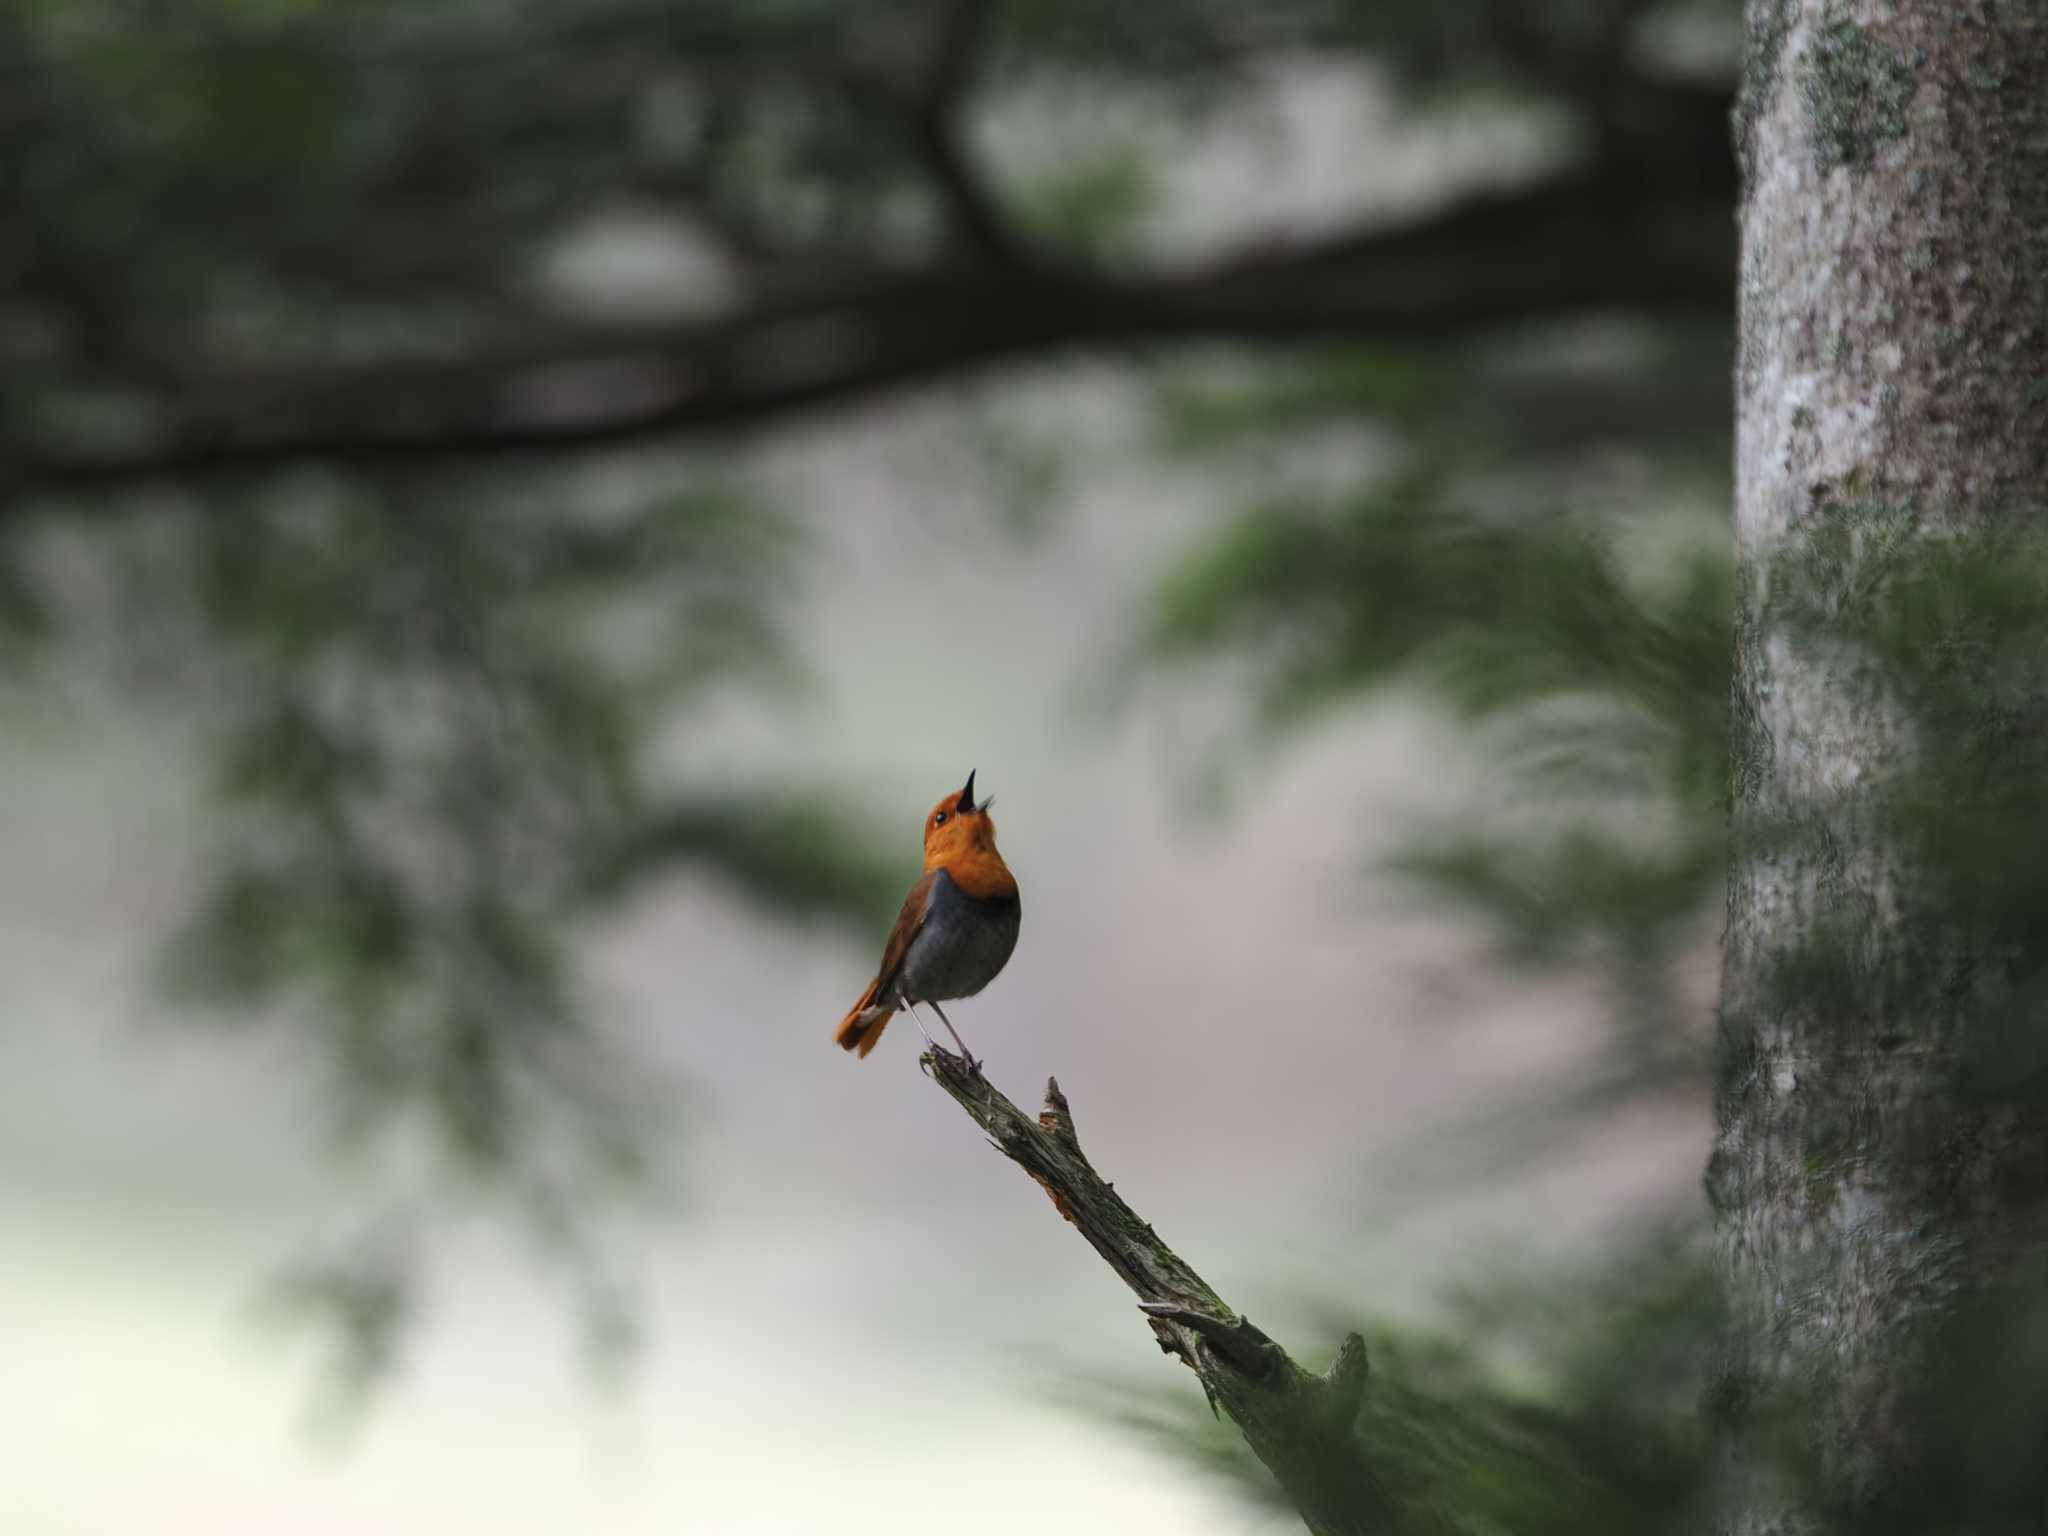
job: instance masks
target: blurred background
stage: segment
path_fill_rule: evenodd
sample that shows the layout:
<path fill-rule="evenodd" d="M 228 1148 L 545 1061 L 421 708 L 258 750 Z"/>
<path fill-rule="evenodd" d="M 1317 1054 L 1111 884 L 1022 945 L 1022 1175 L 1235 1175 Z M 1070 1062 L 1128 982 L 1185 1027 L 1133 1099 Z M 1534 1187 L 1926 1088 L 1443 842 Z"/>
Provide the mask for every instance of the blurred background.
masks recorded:
<path fill-rule="evenodd" d="M 975 769 L 1024 892 L 1023 941 L 1001 980 L 951 1017 L 1015 1099 L 1058 1073 L 1095 1164 L 1219 1291 L 1318 1368 L 1353 1322 L 1375 1340 L 1375 1383 L 1434 1380 L 1444 1401 L 1542 1393 L 1599 1300 L 1555 1310 L 1554 1277 L 1657 1268 L 1614 1305 L 1683 1307 L 1710 1130 L 1704 1047 L 1718 960 L 1731 583 L 1726 528 L 1738 6 L 1603 0 L 1434 4 L 646 3 L 19 0 L 0 15 L 0 965 L 1 1521 L 10 1532 L 941 1531 L 1245 1531 L 1278 1516 L 1108 1272 L 919 1074 L 906 1025 L 858 1065 L 830 1047 L 918 864 L 918 819 Z M 1483 1361 L 1441 1357 L 1449 1323 Z"/>

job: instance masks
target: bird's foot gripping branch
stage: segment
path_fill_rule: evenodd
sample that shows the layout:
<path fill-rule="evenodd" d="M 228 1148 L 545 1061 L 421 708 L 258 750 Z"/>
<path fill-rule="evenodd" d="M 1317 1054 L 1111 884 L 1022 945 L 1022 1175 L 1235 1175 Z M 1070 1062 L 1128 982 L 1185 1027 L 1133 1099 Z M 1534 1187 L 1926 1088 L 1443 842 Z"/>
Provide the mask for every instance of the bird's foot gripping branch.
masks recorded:
<path fill-rule="evenodd" d="M 1368 1374 L 1365 1346 L 1358 1334 L 1347 1335 L 1329 1372 L 1317 1375 L 1300 1367 L 1262 1330 L 1229 1307 L 1096 1172 L 1080 1145 L 1067 1101 L 1055 1080 L 1049 1080 L 1042 1111 L 1032 1118 L 994 1087 L 975 1065 L 936 1046 L 919 1058 L 924 1071 L 986 1132 L 994 1146 L 1045 1188 L 1054 1206 L 1139 1298 L 1139 1307 L 1164 1352 L 1176 1356 L 1197 1374 L 1213 1410 L 1229 1417 L 1319 1536 L 1358 1536 L 1385 1528 L 1386 1501 L 1379 1494 L 1355 1421 Z"/>

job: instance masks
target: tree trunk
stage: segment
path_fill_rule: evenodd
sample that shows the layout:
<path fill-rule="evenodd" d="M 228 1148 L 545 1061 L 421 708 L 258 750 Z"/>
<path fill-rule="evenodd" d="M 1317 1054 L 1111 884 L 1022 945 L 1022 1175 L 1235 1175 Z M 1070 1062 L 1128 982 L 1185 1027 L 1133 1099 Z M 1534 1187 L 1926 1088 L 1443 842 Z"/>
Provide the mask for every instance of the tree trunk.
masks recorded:
<path fill-rule="evenodd" d="M 1718 1142 L 1708 1177 L 1730 1275 L 1755 1325 L 1723 1384 L 1735 1405 L 1760 1381 L 1799 1384 L 1829 1497 L 1873 1497 L 1911 1449 L 1912 1429 L 1896 1412 L 1909 1326 L 1989 1278 L 2028 1220 L 1999 1170 L 2027 1129 L 1964 1135 L 1947 1085 L 1963 1027 L 1931 1005 L 1926 975 L 1971 950 L 1970 932 L 1931 933 L 1913 918 L 1911 875 L 1874 808 L 1925 743 L 1867 656 L 1779 617 L 1790 569 L 1823 589 L 1820 611 L 1842 613 L 1899 539 L 1965 542 L 2040 533 L 2048 474 L 2048 6 L 2023 0 L 1747 0 L 1749 58 L 1737 125 L 1743 168 L 1736 534 L 1741 575 L 1734 708 L 1735 835 L 1725 948 Z M 1817 1495 L 1748 1484 L 1729 1521 L 1740 1530 L 1799 1529 Z M 1831 1006 L 1785 985 L 1789 964 L 1825 941 L 1856 980 Z"/>

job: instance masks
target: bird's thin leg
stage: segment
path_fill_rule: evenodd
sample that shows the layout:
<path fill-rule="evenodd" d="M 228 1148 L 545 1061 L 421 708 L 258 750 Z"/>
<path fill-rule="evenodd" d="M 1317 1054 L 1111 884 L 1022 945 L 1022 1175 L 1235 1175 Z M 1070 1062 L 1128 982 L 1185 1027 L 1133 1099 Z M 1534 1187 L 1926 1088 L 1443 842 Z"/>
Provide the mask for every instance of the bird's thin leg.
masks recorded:
<path fill-rule="evenodd" d="M 977 1072 L 981 1070 L 981 1064 L 973 1055 L 945 1015 L 937 1002 L 929 1000 L 928 1004 L 938 1016 L 959 1048 L 963 1058 L 970 1069 Z"/>
<path fill-rule="evenodd" d="M 923 1037 L 927 1046 L 933 1049 L 940 1049 L 927 1031 L 921 1017 L 915 1012 L 915 1007 L 906 1000 L 904 1004 L 904 1010 L 911 1018 Z"/>

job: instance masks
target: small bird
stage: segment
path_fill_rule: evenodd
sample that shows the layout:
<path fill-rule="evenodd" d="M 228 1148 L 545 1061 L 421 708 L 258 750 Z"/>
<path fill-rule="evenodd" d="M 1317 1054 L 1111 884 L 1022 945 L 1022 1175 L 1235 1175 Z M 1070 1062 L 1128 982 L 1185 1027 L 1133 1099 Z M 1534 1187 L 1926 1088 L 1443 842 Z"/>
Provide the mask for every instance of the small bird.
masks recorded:
<path fill-rule="evenodd" d="M 1017 883 L 996 848 L 994 823 L 987 813 L 994 797 L 974 803 L 974 773 L 970 773 L 964 789 L 939 801 L 924 823 L 924 873 L 910 890 L 887 941 L 876 977 L 836 1029 L 839 1046 L 864 1058 L 874 1047 L 892 1015 L 921 1003 L 931 1005 L 971 1068 L 979 1066 L 938 1004 L 978 993 L 1003 969 L 1017 942 L 1021 911 Z"/>

